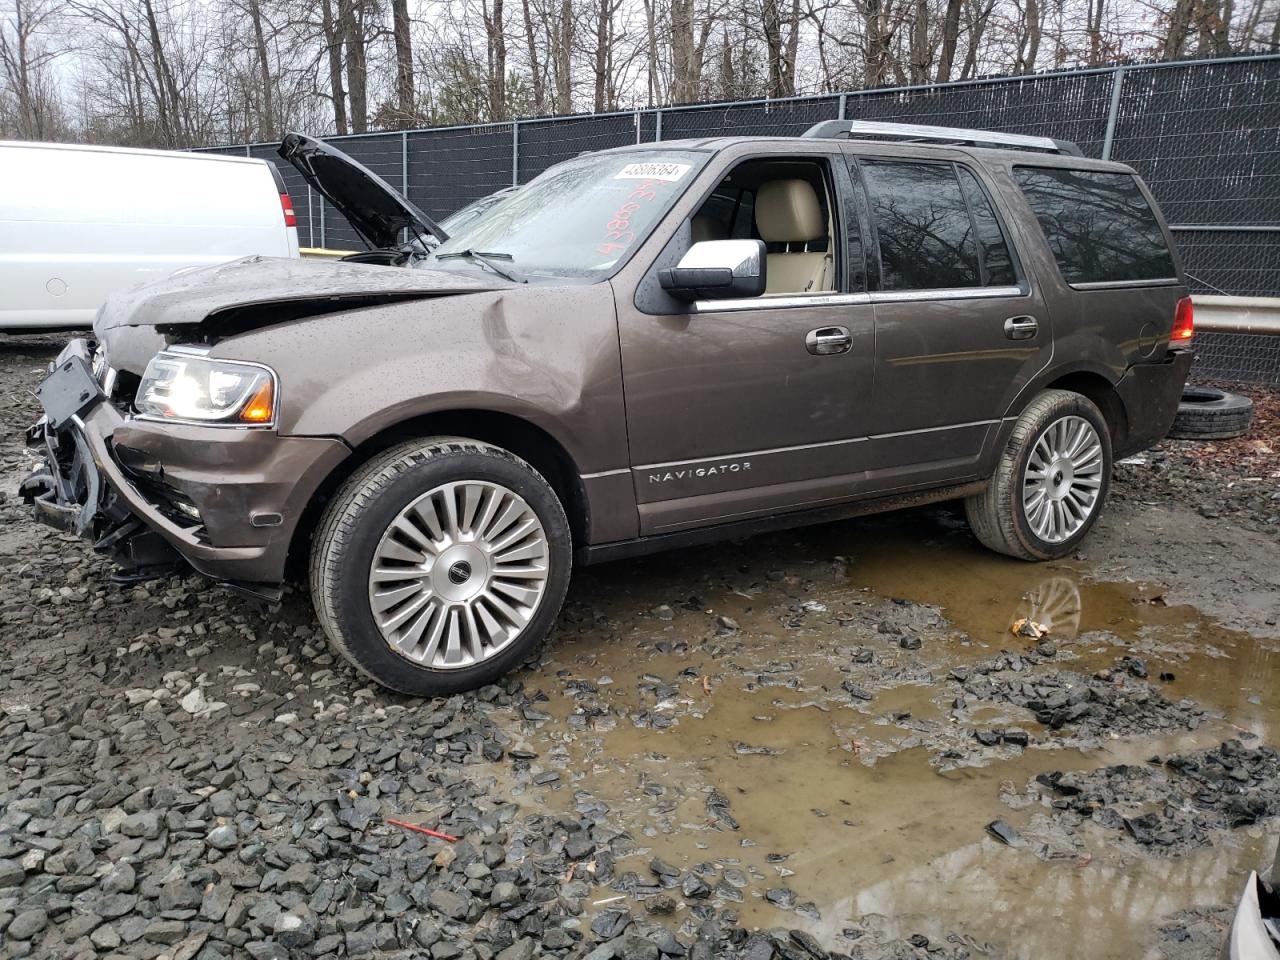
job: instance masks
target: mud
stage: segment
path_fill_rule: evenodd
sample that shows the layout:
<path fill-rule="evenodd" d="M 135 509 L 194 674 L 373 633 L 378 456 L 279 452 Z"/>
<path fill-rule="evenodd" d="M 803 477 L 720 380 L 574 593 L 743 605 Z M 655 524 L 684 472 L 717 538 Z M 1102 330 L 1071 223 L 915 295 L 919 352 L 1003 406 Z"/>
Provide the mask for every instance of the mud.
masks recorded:
<path fill-rule="evenodd" d="M 1280 835 L 1276 747 L 1280 742 L 1280 551 L 1264 493 L 1249 521 L 1205 514 L 1182 496 L 1172 468 L 1128 485 L 1121 470 L 1112 502 L 1079 557 L 1031 566 L 983 552 L 952 508 L 915 511 L 579 570 L 552 642 L 505 686 L 428 704 L 383 694 L 328 654 L 302 594 L 265 613 L 198 579 L 120 589 L 81 543 L 35 528 L 11 497 L 0 501 L 0 707 L 23 738 L 0 787 L 0 856 L 34 845 L 18 802 L 69 777 L 73 763 L 28 745 L 58 735 L 54 695 L 119 721 L 123 746 L 106 769 L 135 787 L 207 790 L 201 758 L 234 753 L 250 790 L 237 794 L 256 819 L 236 821 L 286 850 L 325 797 L 341 800 L 341 822 L 356 834 L 335 856 L 404 859 L 376 828 L 382 816 L 406 816 L 466 834 L 497 817 L 507 864 L 556 859 L 559 897 L 571 889 L 581 914 L 556 915 L 568 941 L 538 935 L 549 956 L 581 956 L 594 944 L 637 935 L 664 948 L 705 940 L 717 956 L 1058 956 L 1119 957 L 1214 957 L 1247 871 L 1268 863 Z M 49 350 L 0 342 L 0 472 L 9 491 L 24 462 L 19 432 L 33 409 L 26 393 Z M 288 777 L 305 808 L 291 828 L 278 796 L 256 794 L 254 764 Z M 206 956 L 241 955 L 243 941 L 190 927 Z M 369 924 L 391 921 L 385 904 L 354 892 L 341 906 L 369 905 Z M 482 958 L 487 918 L 457 935 Z M 71 834 L 88 815 L 61 805 L 57 834 Z M 191 717 L 175 705 L 194 689 L 212 706 Z M 46 956 L 70 920 L 50 910 Z M 273 913 L 247 933 L 269 945 Z M 1044 628 L 1042 637 L 1010 630 L 1024 618 Z M 38 899 L 44 888 L 32 873 L 21 891 Z M 0 892 L 0 924 L 19 907 Z M 423 883 L 452 884 L 448 863 Z M 408 949 L 389 934 L 381 950 Z M 375 771 L 397 769 L 395 788 Z M 266 873 L 260 895 L 278 898 Z"/>
<path fill-rule="evenodd" d="M 731 869 L 748 878 L 737 912 L 745 925 L 799 926 L 832 946 L 849 937 L 996 933 L 1001 956 L 1045 956 L 1071 931 L 1098 930 L 1088 956 L 1140 956 L 1161 918 L 1176 909 L 1228 900 L 1248 865 L 1269 853 L 1263 829 L 1214 836 L 1213 855 L 1202 853 L 1203 833 L 1162 848 L 1184 862 L 1174 870 L 1151 862 L 1125 838 L 1091 827 L 1069 835 L 1049 821 L 1052 792 L 1023 792 L 1045 770 L 1093 771 L 1123 762 L 1140 764 L 1156 753 L 1202 749 L 1245 733 L 1251 743 L 1273 742 L 1280 713 L 1273 689 L 1280 657 L 1263 621 L 1252 624 L 1260 635 L 1226 629 L 1189 606 L 1170 603 L 1163 585 L 1091 581 L 1087 560 L 1041 568 L 988 557 L 969 542 L 948 511 L 847 524 L 835 553 L 832 530 L 706 551 L 718 557 L 656 559 L 640 566 L 666 569 L 626 580 L 629 606 L 649 611 L 637 624 L 613 623 L 602 593 L 590 609 L 595 632 L 560 644 L 525 688 L 547 696 L 544 730 L 565 723 L 546 765 L 562 774 L 554 789 L 531 791 L 552 806 L 573 790 L 604 799 L 644 836 L 632 867 L 641 877 L 652 854 L 682 869 L 711 862 L 710 886 Z M 1009 678 L 1008 685 L 1074 678 L 1079 687 L 1104 691 L 1118 707 L 1056 729 L 1006 698 L 966 690 L 975 677 Z M 700 801 L 712 787 L 729 798 L 738 832 L 710 820 Z M 1034 841 L 1011 849 L 988 837 L 983 827 L 1001 816 Z M 1009 627 L 1026 616 L 1050 628 L 1041 643 L 1013 636 Z M 699 578 L 705 586 L 692 602 L 650 606 Z M 609 570 L 589 571 L 578 589 L 604 591 Z M 792 543 L 813 550 L 815 538 L 825 541 L 813 557 L 790 555 Z M 1150 683 L 1129 671 L 1140 660 Z M 586 615 L 580 594 L 569 614 Z"/>

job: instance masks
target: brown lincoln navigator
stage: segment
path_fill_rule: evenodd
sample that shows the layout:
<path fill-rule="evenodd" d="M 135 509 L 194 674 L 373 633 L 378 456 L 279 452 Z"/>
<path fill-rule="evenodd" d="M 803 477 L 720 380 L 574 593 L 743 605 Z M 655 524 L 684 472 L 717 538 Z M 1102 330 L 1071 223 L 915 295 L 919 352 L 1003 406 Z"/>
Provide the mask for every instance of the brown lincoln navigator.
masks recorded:
<path fill-rule="evenodd" d="M 654 143 L 583 155 L 555 167 L 472 218 L 451 237 L 375 175 L 319 140 L 290 134 L 280 151 L 376 248 L 347 263 L 253 258 L 176 275 L 111 299 L 95 323 L 95 342 L 70 342 L 39 389 L 44 416 L 28 435 L 44 461 L 21 489 L 41 520 L 85 535 L 136 579 L 186 566 L 252 594 L 277 597 L 288 572 L 308 564 L 316 612 L 334 646 L 378 682 L 411 694 L 452 693 L 494 680 L 525 658 L 549 631 L 564 597 L 572 566 L 756 531 L 923 502 L 962 498 L 975 536 L 993 550 L 1035 561 L 1068 555 L 1093 525 L 1106 497 L 1113 460 L 1155 443 L 1171 424 L 1191 360 L 1192 306 L 1168 230 L 1147 188 L 1128 166 L 1084 158 L 1070 142 L 969 130 L 831 120 L 796 138 L 723 138 Z"/>

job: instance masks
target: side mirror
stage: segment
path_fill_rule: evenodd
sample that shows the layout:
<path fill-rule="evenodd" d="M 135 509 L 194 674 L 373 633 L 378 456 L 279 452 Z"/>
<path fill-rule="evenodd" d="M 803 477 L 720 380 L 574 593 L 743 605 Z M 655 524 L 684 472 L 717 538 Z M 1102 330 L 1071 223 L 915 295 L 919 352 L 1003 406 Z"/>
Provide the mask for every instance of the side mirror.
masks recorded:
<path fill-rule="evenodd" d="M 705 240 L 693 244 L 675 267 L 658 270 L 659 285 L 673 297 L 690 302 L 700 299 L 731 299 L 757 297 L 764 293 L 766 285 L 766 247 L 762 240 Z"/>

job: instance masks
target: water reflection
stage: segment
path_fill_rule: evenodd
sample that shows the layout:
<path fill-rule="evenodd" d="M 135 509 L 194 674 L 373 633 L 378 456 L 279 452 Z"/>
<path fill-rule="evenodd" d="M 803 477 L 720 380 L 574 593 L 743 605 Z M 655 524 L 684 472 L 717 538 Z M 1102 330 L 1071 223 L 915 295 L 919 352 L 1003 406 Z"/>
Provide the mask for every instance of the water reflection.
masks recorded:
<path fill-rule="evenodd" d="M 1141 657 L 1158 691 L 1170 699 L 1191 698 L 1224 717 L 1230 725 L 1272 744 L 1280 737 L 1280 700 L 1275 694 L 1280 673 L 1280 642 L 1224 627 L 1189 605 L 1171 603 L 1158 585 L 1090 580 L 1090 565 L 1075 560 L 1033 565 L 996 556 L 960 535 L 930 539 L 917 526 L 875 523 L 877 537 L 865 537 L 850 579 L 874 591 L 934 605 L 986 655 L 1001 649 L 1028 649 L 1035 641 L 1010 634 L 1010 626 L 1024 616 L 1050 628 L 1046 638 L 1058 645 L 1062 668 L 1087 673 L 1111 667 L 1120 656 Z"/>
<path fill-rule="evenodd" d="M 1129 863 L 1096 861 L 1082 867 L 1069 863 L 1044 864 L 1027 851 L 1012 850 L 989 840 L 969 844 L 864 888 L 839 901 L 822 925 L 822 936 L 836 938 L 848 919 L 871 914 L 885 917 L 886 933 L 903 937 L 917 931 L 941 937 L 956 917 L 982 918 L 969 927 L 999 933 L 998 954 L 1031 959 L 1067 955 L 1092 958 L 1139 957 L 1158 921 L 1190 904 L 1205 905 L 1231 902 L 1238 896 L 1249 870 L 1261 866 L 1276 843 L 1274 832 L 1269 837 L 1239 835 L 1222 838 L 1217 845 L 1182 858 L 1137 860 Z M 1065 955 L 1061 946 L 1072 944 Z"/>
<path fill-rule="evenodd" d="M 1049 636 L 1057 640 L 1074 640 L 1079 632 L 1081 619 L 1082 603 L 1079 585 L 1074 579 L 1064 576 L 1056 576 L 1044 580 L 1026 594 L 1018 606 L 1014 621 L 1025 618 L 1044 628 Z"/>

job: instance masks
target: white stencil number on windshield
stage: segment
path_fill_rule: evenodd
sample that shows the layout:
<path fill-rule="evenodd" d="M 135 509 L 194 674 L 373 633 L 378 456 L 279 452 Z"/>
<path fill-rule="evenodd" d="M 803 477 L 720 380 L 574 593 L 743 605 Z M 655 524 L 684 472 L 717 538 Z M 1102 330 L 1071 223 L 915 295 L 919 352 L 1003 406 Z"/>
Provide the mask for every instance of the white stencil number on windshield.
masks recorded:
<path fill-rule="evenodd" d="M 679 181 L 691 168 L 690 164 L 667 162 L 637 162 L 628 164 L 615 175 L 614 179 L 623 180 L 653 180 L 669 182 Z"/>

